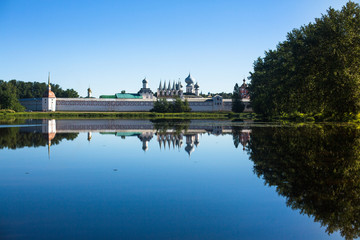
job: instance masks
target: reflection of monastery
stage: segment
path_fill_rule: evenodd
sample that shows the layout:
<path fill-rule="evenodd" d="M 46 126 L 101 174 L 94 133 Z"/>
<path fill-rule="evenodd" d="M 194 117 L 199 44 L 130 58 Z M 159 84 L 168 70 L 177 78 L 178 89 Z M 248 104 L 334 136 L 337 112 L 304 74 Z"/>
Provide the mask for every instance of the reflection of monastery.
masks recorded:
<path fill-rule="evenodd" d="M 97 132 L 104 135 L 111 135 L 123 138 L 130 137 L 136 137 L 142 142 L 141 146 L 144 151 L 147 151 L 149 147 L 149 143 L 152 139 L 156 139 L 160 148 L 164 150 L 175 149 L 180 149 L 184 146 L 184 149 L 190 156 L 200 144 L 200 138 L 202 134 L 211 134 L 215 135 L 232 134 L 232 128 L 229 124 L 219 125 L 219 122 L 208 120 L 192 120 L 186 128 L 186 130 L 176 130 L 172 129 L 160 130 L 154 128 L 154 124 L 148 120 L 42 120 L 42 126 L 37 130 L 42 132 L 47 137 L 49 147 L 51 144 L 51 140 L 55 137 L 56 133 L 70 133 L 87 132 L 88 141 L 91 141 L 93 136 L 92 133 Z M 248 127 L 241 130 L 241 138 L 240 143 L 245 147 L 250 139 L 251 130 Z"/>
<path fill-rule="evenodd" d="M 142 80 L 142 88 L 136 93 L 116 93 L 112 95 L 102 95 L 98 98 L 92 97 L 92 90 L 88 88 L 88 96 L 85 98 L 57 98 L 51 90 L 50 81 L 50 74 L 48 81 L 48 90 L 44 93 L 43 98 L 20 99 L 20 102 L 27 110 L 38 111 L 120 111 L 134 112 L 137 111 L 148 111 L 153 108 L 154 102 L 159 98 L 165 98 L 169 101 L 173 101 L 177 97 L 188 100 L 190 108 L 194 111 L 204 112 L 219 111 L 231 111 L 231 107 L 232 103 L 231 99 L 224 99 L 219 95 L 208 97 L 201 97 L 199 92 L 201 87 L 198 84 L 189 73 L 185 80 L 186 85 L 184 91 L 181 81 L 167 81 L 161 82 L 155 94 L 149 87 L 147 79 Z M 250 99 L 242 93 L 243 99 L 245 106 L 245 112 L 251 112 Z M 247 86 L 244 79 L 244 83 L 240 91 L 247 91 Z"/>

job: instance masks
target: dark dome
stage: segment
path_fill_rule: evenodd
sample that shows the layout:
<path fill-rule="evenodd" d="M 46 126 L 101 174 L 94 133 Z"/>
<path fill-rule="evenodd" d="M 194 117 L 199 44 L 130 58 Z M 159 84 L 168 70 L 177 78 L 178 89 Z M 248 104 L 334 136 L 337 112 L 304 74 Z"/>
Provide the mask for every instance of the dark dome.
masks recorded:
<path fill-rule="evenodd" d="M 193 84 L 194 83 L 194 79 L 191 77 L 190 72 L 188 76 L 185 80 L 185 81 L 187 84 L 188 85 Z"/>

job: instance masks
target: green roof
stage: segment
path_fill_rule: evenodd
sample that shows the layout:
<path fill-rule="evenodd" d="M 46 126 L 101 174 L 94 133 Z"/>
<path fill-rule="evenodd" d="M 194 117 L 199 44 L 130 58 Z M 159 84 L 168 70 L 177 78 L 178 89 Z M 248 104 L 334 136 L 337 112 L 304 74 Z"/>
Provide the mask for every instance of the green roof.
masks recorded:
<path fill-rule="evenodd" d="M 128 93 L 117 93 L 114 95 L 102 95 L 98 98 L 113 99 L 142 99 L 142 96 L 138 94 Z"/>
<path fill-rule="evenodd" d="M 99 99 L 100 98 L 105 98 L 110 99 L 114 99 L 117 97 L 114 95 L 100 95 Z"/>
<path fill-rule="evenodd" d="M 140 94 L 124 93 L 117 93 L 115 94 L 116 98 L 121 99 L 142 99 L 142 96 L 138 95 Z"/>

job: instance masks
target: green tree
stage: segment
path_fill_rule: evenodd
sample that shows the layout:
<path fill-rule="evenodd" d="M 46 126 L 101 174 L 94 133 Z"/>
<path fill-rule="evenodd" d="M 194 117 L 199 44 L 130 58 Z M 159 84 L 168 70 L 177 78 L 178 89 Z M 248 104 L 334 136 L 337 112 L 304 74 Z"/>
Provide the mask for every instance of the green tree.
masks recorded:
<path fill-rule="evenodd" d="M 24 111 L 25 109 L 20 103 L 17 96 L 17 89 L 10 83 L 0 80 L 0 109 L 11 109 L 15 111 Z"/>
<path fill-rule="evenodd" d="M 32 82 L 25 82 L 16 80 L 12 80 L 8 82 L 13 85 L 17 90 L 18 97 L 19 99 L 28 98 L 41 98 L 48 87 L 46 83 Z M 78 98 L 79 96 L 78 92 L 73 89 L 68 89 L 64 90 L 57 84 L 51 84 L 51 88 L 55 95 L 60 98 Z"/>
<path fill-rule="evenodd" d="M 163 113 L 169 112 L 169 103 L 165 100 L 167 99 L 156 99 L 158 100 L 154 102 L 154 107 L 149 111 Z"/>
<path fill-rule="evenodd" d="M 190 112 L 191 111 L 191 107 L 190 109 L 189 103 L 187 99 L 185 99 L 183 106 L 183 112 Z"/>
<path fill-rule="evenodd" d="M 253 109 L 257 113 L 270 117 L 276 115 L 296 113 L 319 114 L 339 120 L 353 117 L 360 112 L 360 73 L 359 69 L 360 61 L 360 5 L 350 1 L 340 11 L 330 8 L 327 13 L 313 23 L 303 26 L 299 29 L 295 29 L 287 35 L 287 40 L 279 44 L 276 49 L 265 52 L 265 57 L 257 59 L 254 63 L 254 68 L 250 76 L 251 82 L 249 87 Z"/>
<path fill-rule="evenodd" d="M 242 101 L 240 94 L 240 90 L 238 84 L 236 83 L 234 87 L 234 90 L 232 96 L 232 111 L 238 113 L 243 112 L 245 108 L 245 106 Z"/>
<path fill-rule="evenodd" d="M 189 112 L 192 110 L 191 109 L 187 100 L 185 99 L 184 103 L 180 98 L 174 98 L 176 99 L 172 102 L 169 102 L 164 98 L 160 99 L 156 99 L 158 100 L 155 102 L 154 101 L 154 106 L 150 111 L 154 112 L 165 113 L 169 113 L 174 112 L 172 113 L 181 112 Z"/>

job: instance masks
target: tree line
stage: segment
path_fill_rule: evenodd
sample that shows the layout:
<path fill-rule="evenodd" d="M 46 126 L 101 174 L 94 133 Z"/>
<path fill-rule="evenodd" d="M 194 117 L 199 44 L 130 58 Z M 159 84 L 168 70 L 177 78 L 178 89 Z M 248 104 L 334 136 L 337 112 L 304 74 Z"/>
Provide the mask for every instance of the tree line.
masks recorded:
<path fill-rule="evenodd" d="M 24 107 L 19 103 L 19 99 L 26 98 L 41 98 L 48 87 L 47 83 L 31 82 L 25 82 L 16 80 L 12 80 L 7 82 L 0 79 L 0 109 L 11 109 L 17 111 L 23 111 Z M 51 90 L 55 93 L 56 97 L 65 98 L 78 98 L 79 96 L 78 92 L 73 89 L 68 89 L 64 90 L 57 84 L 51 84 Z"/>
<path fill-rule="evenodd" d="M 340 10 L 335 10 L 331 8 L 320 18 L 315 19 L 315 22 L 303 26 L 288 33 L 285 41 L 278 44 L 276 50 L 265 51 L 265 57 L 257 59 L 254 63 L 254 68 L 250 75 L 251 83 L 249 87 L 252 106 L 255 112 L 261 114 L 266 117 L 270 117 L 285 114 L 303 113 L 311 115 L 316 115 L 339 120 L 355 117 L 360 111 L 360 37 L 360 5 L 350 1 Z"/>
<path fill-rule="evenodd" d="M 157 100 L 158 101 L 154 102 L 154 107 L 150 110 L 151 112 L 166 113 L 172 113 L 189 112 L 192 110 L 191 109 L 187 100 L 183 101 L 179 98 L 175 98 L 175 100 L 171 102 L 166 100 L 165 98 L 157 99 Z"/>

